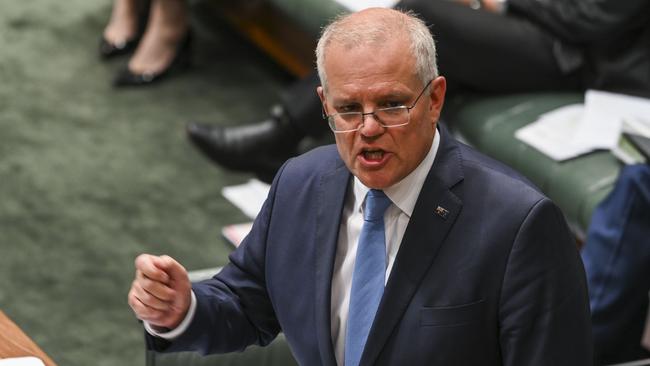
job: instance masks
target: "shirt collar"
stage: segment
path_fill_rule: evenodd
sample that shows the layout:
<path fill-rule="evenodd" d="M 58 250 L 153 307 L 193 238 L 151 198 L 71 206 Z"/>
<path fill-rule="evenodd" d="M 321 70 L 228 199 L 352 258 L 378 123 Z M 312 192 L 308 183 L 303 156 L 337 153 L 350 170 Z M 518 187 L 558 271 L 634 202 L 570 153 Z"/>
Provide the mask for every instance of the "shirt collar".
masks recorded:
<path fill-rule="evenodd" d="M 426 156 L 415 169 L 404 178 L 395 184 L 384 189 L 384 192 L 395 205 L 410 218 L 422 187 L 435 159 L 440 142 L 440 132 L 436 131 L 431 147 Z M 359 212 L 360 208 L 369 189 L 356 177 L 354 177 L 353 189 L 355 200 L 353 212 Z"/>

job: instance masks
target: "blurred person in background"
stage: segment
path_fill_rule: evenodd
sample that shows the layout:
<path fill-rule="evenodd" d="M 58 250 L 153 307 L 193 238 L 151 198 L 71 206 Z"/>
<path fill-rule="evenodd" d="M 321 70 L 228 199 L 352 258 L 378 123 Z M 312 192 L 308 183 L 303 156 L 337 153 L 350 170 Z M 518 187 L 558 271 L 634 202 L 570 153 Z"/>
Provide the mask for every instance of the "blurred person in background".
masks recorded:
<path fill-rule="evenodd" d="M 650 165 L 646 164 L 626 165 L 620 173 L 614 189 L 594 210 L 585 245 L 581 253 L 587 274 L 596 354 L 600 364 L 609 364 L 650 357 L 650 349 L 644 348 L 641 341 L 648 316 L 648 299 L 650 288 Z"/>
<path fill-rule="evenodd" d="M 118 56 L 132 54 L 126 66 L 118 72 L 113 81 L 113 85 L 117 87 L 148 85 L 158 81 L 167 76 L 182 71 L 190 65 L 190 55 L 191 35 L 187 0 L 114 0 L 111 16 L 100 40 L 99 54 L 104 59 L 110 59 Z"/>

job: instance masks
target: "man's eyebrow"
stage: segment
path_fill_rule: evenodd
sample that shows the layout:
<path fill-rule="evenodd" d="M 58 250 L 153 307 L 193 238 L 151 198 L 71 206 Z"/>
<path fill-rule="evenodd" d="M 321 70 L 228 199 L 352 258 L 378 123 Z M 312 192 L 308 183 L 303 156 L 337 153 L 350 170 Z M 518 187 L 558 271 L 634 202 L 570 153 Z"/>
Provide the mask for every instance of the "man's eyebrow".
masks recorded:
<path fill-rule="evenodd" d="M 349 96 L 343 96 L 339 97 L 335 97 L 333 98 L 332 99 L 333 104 L 337 105 L 344 104 L 350 104 L 359 103 L 359 99 L 355 97 Z"/>
<path fill-rule="evenodd" d="M 407 99 L 411 97 L 415 98 L 415 96 L 408 92 L 398 91 L 392 91 L 385 93 L 375 95 L 368 99 L 372 100 L 376 100 L 397 99 Z M 359 103 L 359 98 L 355 96 L 344 96 L 342 97 L 336 97 L 332 99 L 334 103 Z"/>
<path fill-rule="evenodd" d="M 390 98 L 402 99 L 411 97 L 410 93 L 395 91 L 393 91 L 386 94 L 382 95 L 379 96 L 379 99 L 392 99 Z"/>
<path fill-rule="evenodd" d="M 395 90 L 391 90 L 384 93 L 379 93 L 375 95 L 370 97 L 369 100 L 380 101 L 384 101 L 392 99 L 408 100 L 408 99 L 417 97 L 416 95 L 410 91 Z M 359 104 L 361 98 L 357 95 L 348 95 L 344 96 L 332 97 L 332 104 L 336 105 L 353 104 Z"/>

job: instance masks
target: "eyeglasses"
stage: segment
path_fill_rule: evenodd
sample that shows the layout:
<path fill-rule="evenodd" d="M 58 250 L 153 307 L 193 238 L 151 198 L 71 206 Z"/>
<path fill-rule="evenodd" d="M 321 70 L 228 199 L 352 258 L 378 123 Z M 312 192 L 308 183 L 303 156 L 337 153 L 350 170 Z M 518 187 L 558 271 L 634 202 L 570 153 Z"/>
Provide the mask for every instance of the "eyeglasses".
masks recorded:
<path fill-rule="evenodd" d="M 409 124 L 410 120 L 410 110 L 414 108 L 421 97 L 427 89 L 433 80 L 430 80 L 424 87 L 411 106 L 400 106 L 384 108 L 380 108 L 370 112 L 365 113 L 361 112 L 344 112 L 327 115 L 323 109 L 323 118 L 327 118 L 329 126 L 334 133 L 346 133 L 360 130 L 364 126 L 365 116 L 372 115 L 379 125 L 385 128 L 399 127 Z"/>

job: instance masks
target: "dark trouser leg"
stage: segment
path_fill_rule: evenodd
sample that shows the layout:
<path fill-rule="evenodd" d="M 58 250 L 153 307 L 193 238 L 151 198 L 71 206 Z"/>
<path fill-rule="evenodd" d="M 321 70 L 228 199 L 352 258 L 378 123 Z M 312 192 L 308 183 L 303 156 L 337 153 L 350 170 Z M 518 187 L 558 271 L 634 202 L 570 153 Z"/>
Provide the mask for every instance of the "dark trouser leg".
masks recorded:
<path fill-rule="evenodd" d="M 291 124 L 299 134 L 317 138 L 330 131 L 326 121 L 322 118 L 322 108 L 320 100 L 316 92 L 316 88 L 320 85 L 320 81 L 316 72 L 313 73 L 302 79 L 294 83 L 282 96 L 282 104 Z"/>
<path fill-rule="evenodd" d="M 610 194 L 594 211 L 588 232 L 587 240 L 582 252 L 588 282 L 595 346 L 597 354 L 603 362 L 610 363 L 626 361 L 636 358 L 648 357 L 648 353 L 641 348 L 640 344 L 648 306 L 648 292 L 650 288 L 650 165 L 634 165 L 625 167 L 621 172 L 614 190 Z"/>
<path fill-rule="evenodd" d="M 204 125 L 199 123 L 190 123 L 187 127 L 188 136 L 194 145 L 206 156 L 211 160 L 221 165 L 234 170 L 256 171 L 264 181 L 269 181 L 283 162 L 289 157 L 297 154 L 300 141 L 306 136 L 317 137 L 329 132 L 329 128 L 326 122 L 322 119 L 320 103 L 316 90 L 319 83 L 314 72 L 314 77 L 307 77 L 294 84 L 282 97 L 282 108 L 272 108 L 271 114 L 268 119 L 255 123 L 230 127 Z"/>
<path fill-rule="evenodd" d="M 578 89 L 580 85 L 576 76 L 562 73 L 553 54 L 553 47 L 558 42 L 548 33 L 534 24 L 514 14 L 501 15 L 473 9 L 449 0 L 404 0 L 396 7 L 416 11 L 429 25 L 436 41 L 440 72 L 452 85 L 478 92 L 518 92 L 548 90 L 567 90 Z"/>

